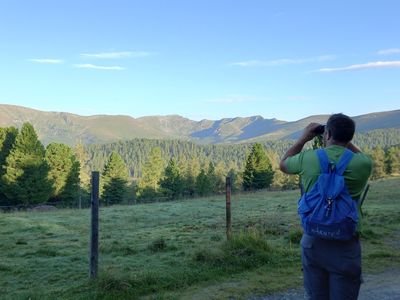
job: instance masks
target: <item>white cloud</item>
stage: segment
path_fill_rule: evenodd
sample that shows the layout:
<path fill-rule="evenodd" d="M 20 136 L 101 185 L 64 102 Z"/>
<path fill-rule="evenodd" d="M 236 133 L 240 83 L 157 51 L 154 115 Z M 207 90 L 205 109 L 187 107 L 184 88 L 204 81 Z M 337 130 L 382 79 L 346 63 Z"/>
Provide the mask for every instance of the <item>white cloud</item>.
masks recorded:
<path fill-rule="evenodd" d="M 116 66 L 102 66 L 90 64 L 77 64 L 73 66 L 76 68 L 90 69 L 105 70 L 122 70 L 126 69 L 124 67 Z"/>
<path fill-rule="evenodd" d="M 390 49 L 386 49 L 378 51 L 377 54 L 382 55 L 400 54 L 400 48 L 392 48 Z"/>
<path fill-rule="evenodd" d="M 28 61 L 36 63 L 47 64 L 60 64 L 64 63 L 64 60 L 58 59 L 40 58 L 42 59 L 29 59 Z"/>
<path fill-rule="evenodd" d="M 333 72 L 348 71 L 359 70 L 368 69 L 389 68 L 400 68 L 400 61 L 379 61 L 375 62 L 370 62 L 363 64 L 355 64 L 343 67 L 333 68 L 322 68 L 315 71 L 317 72 Z"/>
<path fill-rule="evenodd" d="M 134 52 L 130 51 L 122 51 L 120 52 L 113 52 L 95 53 L 91 53 L 81 54 L 81 56 L 85 58 L 106 59 L 112 59 L 129 58 L 133 58 L 144 57 L 152 55 L 155 53 L 151 52 L 139 51 Z"/>
<path fill-rule="evenodd" d="M 316 62 L 320 62 L 327 61 L 335 59 L 335 56 L 331 55 L 325 55 L 323 56 L 313 57 L 309 58 L 299 59 L 284 58 L 280 59 L 264 61 L 265 60 L 253 60 L 231 63 L 230 65 L 236 66 L 247 67 L 266 67 L 277 66 L 295 64 L 302 64 Z"/>

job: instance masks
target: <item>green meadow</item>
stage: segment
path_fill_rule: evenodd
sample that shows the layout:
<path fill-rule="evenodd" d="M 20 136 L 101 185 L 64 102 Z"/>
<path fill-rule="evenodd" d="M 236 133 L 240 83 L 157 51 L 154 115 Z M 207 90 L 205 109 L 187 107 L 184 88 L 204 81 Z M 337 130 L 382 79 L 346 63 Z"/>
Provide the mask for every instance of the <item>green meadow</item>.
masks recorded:
<path fill-rule="evenodd" d="M 232 212 L 233 238 L 227 242 L 225 232 L 225 197 L 219 196 L 160 203 L 105 207 L 100 209 L 100 242 L 99 275 L 97 280 L 89 280 L 89 240 L 90 210 L 61 209 L 53 212 L 0 213 L 0 299 L 226 299 L 230 298 L 241 299 L 256 295 L 263 295 L 302 285 L 299 242 L 301 234 L 297 213 L 298 191 L 273 192 L 263 191 L 249 194 L 237 194 L 232 196 Z M 400 269 L 400 178 L 372 182 L 370 190 L 363 206 L 364 216 L 362 239 L 364 273 L 379 272 L 390 266 Z"/>

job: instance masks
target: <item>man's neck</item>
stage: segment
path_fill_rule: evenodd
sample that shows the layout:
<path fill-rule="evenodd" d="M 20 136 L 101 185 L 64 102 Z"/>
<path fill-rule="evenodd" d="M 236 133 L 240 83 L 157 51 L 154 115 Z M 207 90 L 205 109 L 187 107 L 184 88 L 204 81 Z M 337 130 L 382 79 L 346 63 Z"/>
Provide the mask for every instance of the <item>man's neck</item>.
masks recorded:
<path fill-rule="evenodd" d="M 349 143 L 344 143 L 333 140 L 330 140 L 326 142 L 326 147 L 333 146 L 339 146 L 347 148 L 348 144 Z"/>
<path fill-rule="evenodd" d="M 342 143 L 334 141 L 330 141 L 330 140 L 326 142 L 326 147 L 333 146 L 339 146 L 344 147 L 352 151 L 352 152 L 357 153 L 361 152 L 361 150 L 350 142 L 348 143 Z"/>

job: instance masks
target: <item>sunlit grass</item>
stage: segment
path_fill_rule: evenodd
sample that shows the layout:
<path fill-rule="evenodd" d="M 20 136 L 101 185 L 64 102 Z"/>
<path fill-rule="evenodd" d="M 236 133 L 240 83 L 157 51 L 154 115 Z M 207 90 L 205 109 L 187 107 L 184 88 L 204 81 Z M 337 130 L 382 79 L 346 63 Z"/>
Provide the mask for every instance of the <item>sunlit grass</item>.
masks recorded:
<path fill-rule="evenodd" d="M 24 212 L 0 215 L 0 281 L 1 299 L 131 299 L 139 298 L 160 299 L 225 299 L 231 296 L 243 298 L 252 294 L 263 294 L 301 284 L 300 257 L 299 241 L 301 234 L 297 213 L 298 191 L 282 192 L 262 192 L 232 196 L 232 207 L 233 239 L 226 242 L 225 229 L 225 200 L 223 196 L 163 203 L 100 208 L 100 255 L 98 280 L 92 281 L 88 280 L 88 261 L 90 210 L 59 210 L 55 212 Z M 390 265 L 399 265 L 400 257 L 399 243 L 400 203 L 399 179 L 392 179 L 373 183 L 364 205 L 364 225 L 363 229 L 364 271 L 378 271 Z"/>

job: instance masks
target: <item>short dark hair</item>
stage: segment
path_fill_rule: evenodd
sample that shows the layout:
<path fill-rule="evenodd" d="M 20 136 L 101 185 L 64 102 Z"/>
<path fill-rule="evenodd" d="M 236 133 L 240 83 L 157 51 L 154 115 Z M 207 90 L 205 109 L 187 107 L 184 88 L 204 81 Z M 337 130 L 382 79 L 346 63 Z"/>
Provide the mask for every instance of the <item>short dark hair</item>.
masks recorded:
<path fill-rule="evenodd" d="M 348 116 L 340 113 L 338 114 L 334 114 L 330 116 L 327 122 L 326 126 L 328 131 L 336 142 L 347 143 L 351 141 L 354 135 L 355 129 L 355 122 Z"/>

